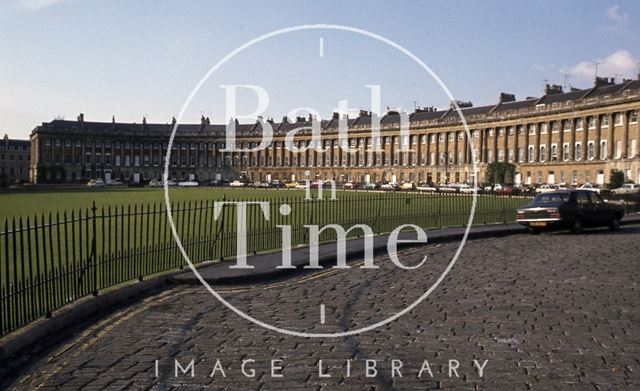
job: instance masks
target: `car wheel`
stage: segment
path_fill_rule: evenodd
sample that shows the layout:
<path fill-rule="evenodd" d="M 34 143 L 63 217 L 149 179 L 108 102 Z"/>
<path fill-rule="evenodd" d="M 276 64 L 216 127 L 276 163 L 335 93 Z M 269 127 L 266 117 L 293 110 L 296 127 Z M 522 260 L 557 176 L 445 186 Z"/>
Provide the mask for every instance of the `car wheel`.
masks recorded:
<path fill-rule="evenodd" d="M 583 228 L 583 226 L 582 219 L 578 217 L 574 221 L 571 228 L 571 232 L 575 234 L 579 234 L 582 232 Z"/>
<path fill-rule="evenodd" d="M 610 223 L 609 227 L 611 231 L 619 231 L 620 229 L 621 224 L 620 217 L 616 215 L 617 216 L 614 216 L 612 221 Z"/>

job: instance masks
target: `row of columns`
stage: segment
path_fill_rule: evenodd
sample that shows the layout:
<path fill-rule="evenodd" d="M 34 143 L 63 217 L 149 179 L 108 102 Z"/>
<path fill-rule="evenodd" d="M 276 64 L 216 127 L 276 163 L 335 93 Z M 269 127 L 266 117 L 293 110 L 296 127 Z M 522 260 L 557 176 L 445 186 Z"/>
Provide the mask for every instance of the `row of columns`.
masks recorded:
<path fill-rule="evenodd" d="M 593 159 L 599 160 L 601 156 L 602 124 L 602 117 L 607 117 L 608 126 L 606 138 L 607 142 L 607 149 L 605 159 L 615 158 L 615 126 L 612 113 L 594 116 L 595 126 L 591 130 L 588 121 L 589 117 L 581 117 L 570 119 L 570 132 L 564 132 L 563 120 L 539 122 L 513 126 L 513 145 L 514 161 L 518 161 L 518 156 L 520 137 L 520 132 L 524 133 L 523 142 L 524 140 L 522 161 L 538 163 L 544 161 L 551 161 L 552 157 L 553 134 L 558 133 L 557 148 L 557 161 L 563 161 L 563 149 L 565 141 L 569 148 L 569 161 L 586 160 L 591 133 L 595 131 L 595 135 L 592 139 L 594 146 Z M 482 129 L 480 136 L 480 162 L 488 163 L 490 159 L 488 153 L 491 149 L 493 157 L 491 161 L 498 161 L 498 128 Z M 629 146 L 629 121 L 632 111 L 621 112 L 623 133 L 620 158 L 628 158 Z M 504 132 L 502 149 L 505 153 L 504 160 L 508 160 L 509 140 L 509 134 L 508 127 L 504 127 Z M 577 129 L 577 122 L 580 118 L 582 122 L 582 137 L 578 140 Z M 534 144 L 529 143 L 531 136 L 529 130 L 530 126 L 535 126 Z M 576 146 L 577 141 L 581 141 L 581 156 L 577 157 Z M 542 160 L 540 145 L 545 145 L 546 155 Z M 529 145 L 533 145 L 533 158 L 529 157 Z M 489 145 L 489 134 L 493 131 L 491 147 Z M 554 133 L 554 125 L 558 125 L 558 131 Z M 546 127 L 546 133 L 542 134 L 542 126 Z M 565 133 L 569 133 L 569 140 L 565 140 Z"/>

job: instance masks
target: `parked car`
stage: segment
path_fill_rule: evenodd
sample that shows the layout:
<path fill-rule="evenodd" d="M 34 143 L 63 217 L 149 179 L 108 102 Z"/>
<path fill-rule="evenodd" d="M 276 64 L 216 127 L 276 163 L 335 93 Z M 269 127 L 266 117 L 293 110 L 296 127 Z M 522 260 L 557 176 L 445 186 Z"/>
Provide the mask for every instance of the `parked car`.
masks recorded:
<path fill-rule="evenodd" d="M 457 186 L 456 186 L 452 184 L 444 184 L 440 185 L 438 190 L 441 192 L 444 192 L 453 193 L 458 191 Z"/>
<path fill-rule="evenodd" d="M 397 189 L 397 188 L 396 184 L 388 182 L 389 183 L 383 183 L 380 187 L 381 190 L 393 191 Z"/>
<path fill-rule="evenodd" d="M 461 193 L 466 194 L 470 194 L 474 192 L 474 188 L 471 186 L 467 184 L 460 184 L 457 190 Z M 476 187 L 476 192 L 477 192 L 481 189 L 477 188 Z"/>
<path fill-rule="evenodd" d="M 183 182 L 179 182 L 178 185 L 180 187 L 198 187 L 199 185 L 200 184 L 196 181 L 181 181 Z"/>
<path fill-rule="evenodd" d="M 583 190 L 592 191 L 602 195 L 603 194 L 611 193 L 610 189 L 605 188 L 601 185 L 595 185 L 588 183 L 586 183 L 578 187 L 578 189 Z"/>
<path fill-rule="evenodd" d="M 541 194 L 541 193 L 554 192 L 562 189 L 559 185 L 551 184 L 545 184 L 536 188 L 536 193 Z"/>
<path fill-rule="evenodd" d="M 405 182 L 400 186 L 400 190 L 414 190 L 415 188 L 415 184 L 412 182 Z"/>
<path fill-rule="evenodd" d="M 234 180 L 228 185 L 231 187 L 244 187 L 245 185 L 245 183 L 240 181 L 241 180 Z"/>
<path fill-rule="evenodd" d="M 584 227 L 607 226 L 613 231 L 617 231 L 620 227 L 620 222 L 624 214 L 624 207 L 606 202 L 596 193 L 586 190 L 565 190 L 548 192 L 536 196 L 532 202 L 517 211 L 517 222 L 535 232 L 542 229 L 563 228 L 570 228 L 573 233 L 580 233 Z"/>
<path fill-rule="evenodd" d="M 371 182 L 367 183 L 364 183 L 362 187 L 362 189 L 367 190 L 374 190 L 379 188 L 378 184 Z"/>
<path fill-rule="evenodd" d="M 122 186 L 123 184 L 123 182 L 119 180 L 111 180 L 106 183 L 109 186 Z"/>
<path fill-rule="evenodd" d="M 287 182 L 285 185 L 286 188 L 296 188 L 300 185 L 299 182 L 295 181 L 290 181 L 292 182 Z"/>
<path fill-rule="evenodd" d="M 498 195 L 516 195 L 520 194 L 520 190 L 518 187 L 514 186 L 504 186 L 494 192 Z"/>
<path fill-rule="evenodd" d="M 490 192 L 495 191 L 502 190 L 504 186 L 502 184 L 496 183 L 496 184 L 485 186 L 483 190 L 486 192 Z"/>
<path fill-rule="evenodd" d="M 105 187 L 106 185 L 106 183 L 101 179 L 93 179 L 95 180 L 90 180 L 87 184 L 88 187 L 93 188 Z"/>
<path fill-rule="evenodd" d="M 344 188 L 342 189 L 355 189 L 355 184 L 352 182 L 345 182 L 342 187 Z"/>
<path fill-rule="evenodd" d="M 164 187 L 164 182 L 161 180 L 154 179 L 149 181 L 149 186 L 152 187 Z M 167 181 L 168 186 L 177 186 L 177 182 L 175 180 L 171 180 L 171 179 Z"/>
<path fill-rule="evenodd" d="M 517 184 L 513 186 L 519 191 L 519 194 L 528 194 L 533 193 L 536 191 L 529 185 Z"/>
<path fill-rule="evenodd" d="M 640 184 L 626 183 L 627 184 L 623 184 L 620 188 L 613 189 L 611 190 L 612 194 L 627 194 L 640 193 Z"/>
<path fill-rule="evenodd" d="M 285 188 L 286 186 L 282 181 L 278 180 L 274 180 L 270 182 L 270 187 L 275 188 Z"/>
<path fill-rule="evenodd" d="M 434 192 L 438 190 L 436 187 L 431 185 L 427 183 L 421 183 L 416 186 L 416 190 L 420 192 Z"/>

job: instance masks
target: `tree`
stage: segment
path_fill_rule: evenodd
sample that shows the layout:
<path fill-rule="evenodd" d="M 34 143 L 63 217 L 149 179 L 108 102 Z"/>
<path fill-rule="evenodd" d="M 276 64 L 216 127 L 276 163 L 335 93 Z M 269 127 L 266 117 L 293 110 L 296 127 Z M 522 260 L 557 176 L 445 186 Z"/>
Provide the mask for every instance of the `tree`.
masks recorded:
<path fill-rule="evenodd" d="M 516 170 L 516 166 L 514 164 L 506 162 L 492 162 L 487 166 L 486 170 L 485 177 L 492 185 L 497 183 L 512 184 Z"/>
<path fill-rule="evenodd" d="M 609 187 L 612 189 L 621 187 L 624 184 L 625 180 L 625 176 L 623 171 L 615 169 L 612 169 L 610 173 L 610 178 Z"/>

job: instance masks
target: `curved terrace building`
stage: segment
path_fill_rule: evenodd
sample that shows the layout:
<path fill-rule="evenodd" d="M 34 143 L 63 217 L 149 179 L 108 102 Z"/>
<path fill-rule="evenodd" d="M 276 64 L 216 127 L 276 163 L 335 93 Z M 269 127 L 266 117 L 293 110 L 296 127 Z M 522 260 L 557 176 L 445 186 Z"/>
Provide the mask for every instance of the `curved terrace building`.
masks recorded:
<path fill-rule="evenodd" d="M 471 130 L 471 139 L 467 136 L 456 110 L 419 109 L 410 114 L 410 133 L 407 138 L 400 135 L 400 114 L 388 111 L 381 119 L 381 152 L 372 152 L 371 114 L 363 110 L 357 118 L 348 118 L 348 146 L 357 151 L 348 153 L 342 150 L 338 137 L 339 114 L 321 122 L 322 153 L 312 149 L 296 154 L 285 148 L 284 137 L 288 131 L 303 126 L 312 126 L 309 118 L 300 117 L 293 120 L 269 121 L 274 131 L 273 141 L 267 149 L 255 152 L 223 152 L 225 144 L 225 125 L 211 124 L 208 118 L 202 118 L 201 123 L 180 125 L 173 146 L 170 163 L 171 177 L 179 180 L 193 178 L 203 181 L 215 179 L 233 180 L 242 175 L 255 181 L 305 179 L 308 170 L 310 179 L 365 182 L 370 181 L 463 182 L 472 180 L 472 144 L 477 152 L 480 182 L 484 182 L 484 169 L 489 162 L 508 161 L 517 165 L 516 182 L 525 184 L 558 183 L 574 184 L 607 182 L 612 169 L 622 170 L 628 179 L 638 182 L 640 178 L 640 128 L 637 121 L 640 108 L 640 80 L 626 80 L 616 84 L 613 79 L 597 78 L 594 88 L 565 91 L 559 86 L 548 84 L 542 97 L 517 100 L 512 94 L 501 93 L 498 103 L 479 107 L 461 103 L 462 111 Z M 147 180 L 161 177 L 168 140 L 173 124 L 101 122 L 87 122 L 81 114 L 76 121 L 56 120 L 41 125 L 32 130 L 31 179 L 34 183 L 79 182 L 97 178 L 129 180 Z M 237 146 L 241 148 L 257 147 L 261 140 L 262 132 L 260 123 L 237 125 Z M 300 132 L 293 141 L 300 147 L 311 145 L 311 133 Z M 409 144 L 410 152 L 400 151 L 402 144 Z"/>

